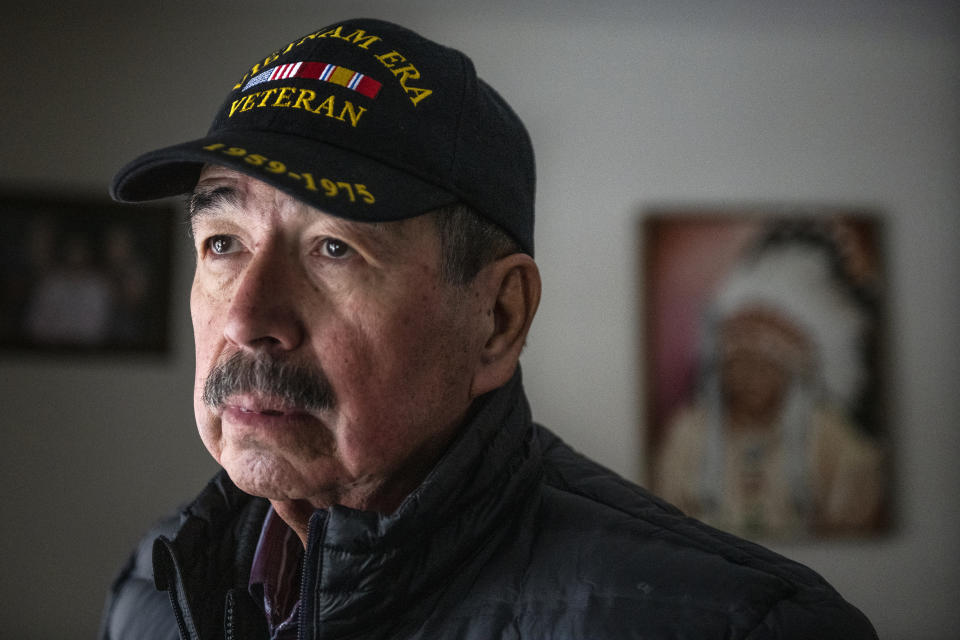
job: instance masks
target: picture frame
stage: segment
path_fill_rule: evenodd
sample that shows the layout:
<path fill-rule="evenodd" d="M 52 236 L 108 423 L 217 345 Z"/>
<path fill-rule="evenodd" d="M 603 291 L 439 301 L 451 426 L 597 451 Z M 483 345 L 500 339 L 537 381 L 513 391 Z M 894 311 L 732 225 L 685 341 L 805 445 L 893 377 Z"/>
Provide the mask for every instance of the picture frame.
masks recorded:
<path fill-rule="evenodd" d="M 9 191 L 0 192 L 0 348 L 6 353 L 40 354 L 167 353 L 169 346 L 169 312 L 172 263 L 172 240 L 176 207 L 171 202 L 132 206 L 114 202 L 106 198 L 65 196 Z"/>
<path fill-rule="evenodd" d="M 884 328 L 885 284 L 882 217 L 876 211 L 837 207 L 678 207 L 649 208 L 642 217 L 644 334 L 646 479 L 648 487 L 690 514 L 741 536 L 760 540 L 874 535 L 890 525 L 890 446 L 884 388 Z"/>

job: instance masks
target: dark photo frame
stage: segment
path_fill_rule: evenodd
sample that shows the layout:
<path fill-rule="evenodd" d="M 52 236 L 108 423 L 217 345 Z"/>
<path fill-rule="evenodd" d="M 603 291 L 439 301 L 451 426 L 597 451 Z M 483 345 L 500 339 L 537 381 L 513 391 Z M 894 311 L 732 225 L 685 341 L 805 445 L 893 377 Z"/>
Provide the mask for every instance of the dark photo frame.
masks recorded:
<path fill-rule="evenodd" d="M 878 534 L 889 526 L 890 505 L 890 441 L 884 403 L 883 338 L 885 285 L 882 220 L 874 211 L 821 208 L 797 211 L 776 207 L 713 208 L 665 207 L 647 211 L 642 219 L 645 380 L 647 413 L 644 434 L 649 487 L 687 512 L 718 527 L 755 540 Z"/>
<path fill-rule="evenodd" d="M 107 199 L 62 197 L 5 192 L 0 193 L 0 349 L 9 352 L 38 353 L 165 353 L 168 347 L 172 238 L 176 215 L 173 203 L 134 206 L 118 204 Z"/>

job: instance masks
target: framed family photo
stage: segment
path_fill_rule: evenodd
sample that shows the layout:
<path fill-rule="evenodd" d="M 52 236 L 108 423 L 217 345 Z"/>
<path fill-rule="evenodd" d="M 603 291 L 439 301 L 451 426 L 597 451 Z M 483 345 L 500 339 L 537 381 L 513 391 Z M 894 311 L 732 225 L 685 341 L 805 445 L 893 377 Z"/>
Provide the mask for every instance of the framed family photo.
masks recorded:
<path fill-rule="evenodd" d="M 887 527 L 890 508 L 890 449 L 883 390 L 883 316 L 885 287 L 882 220 L 874 212 L 838 209 L 793 210 L 781 208 L 677 208 L 649 210 L 642 220 L 646 393 L 645 438 L 649 487 L 688 513 L 725 530 L 753 539 L 788 539 L 875 534 Z"/>
<path fill-rule="evenodd" d="M 173 205 L 127 206 L 104 199 L 60 198 L 20 193 L 0 193 L 0 349 L 27 353 L 54 352 L 87 353 L 124 352 L 162 353 L 168 348 L 168 323 L 171 276 L 171 245 L 175 214 Z"/>

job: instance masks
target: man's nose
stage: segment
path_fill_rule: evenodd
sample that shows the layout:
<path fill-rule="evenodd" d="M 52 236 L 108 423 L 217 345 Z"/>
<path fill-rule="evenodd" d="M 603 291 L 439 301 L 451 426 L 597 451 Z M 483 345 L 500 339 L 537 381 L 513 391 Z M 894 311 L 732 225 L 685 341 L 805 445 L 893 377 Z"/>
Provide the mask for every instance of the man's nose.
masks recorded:
<path fill-rule="evenodd" d="M 287 351 L 297 348 L 304 340 L 304 327 L 297 300 L 296 284 L 301 277 L 294 258 L 284 254 L 279 248 L 271 248 L 256 253 L 244 268 L 230 304 L 224 332 L 226 339 L 241 348 Z"/>

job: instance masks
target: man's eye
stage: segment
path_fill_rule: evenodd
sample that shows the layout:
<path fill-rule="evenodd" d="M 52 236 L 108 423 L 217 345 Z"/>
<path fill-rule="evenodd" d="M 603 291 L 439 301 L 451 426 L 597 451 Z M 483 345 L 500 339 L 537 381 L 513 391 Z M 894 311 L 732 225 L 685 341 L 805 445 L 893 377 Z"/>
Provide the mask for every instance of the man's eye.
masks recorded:
<path fill-rule="evenodd" d="M 216 255 L 224 255 L 235 252 L 238 248 L 238 243 L 232 236 L 222 235 L 217 235 L 211 237 L 206 240 L 206 244 L 209 251 Z"/>
<path fill-rule="evenodd" d="M 344 242 L 334 238 L 326 238 L 321 241 L 320 250 L 325 257 L 337 259 L 341 259 L 349 257 L 353 252 L 352 248 Z"/>

